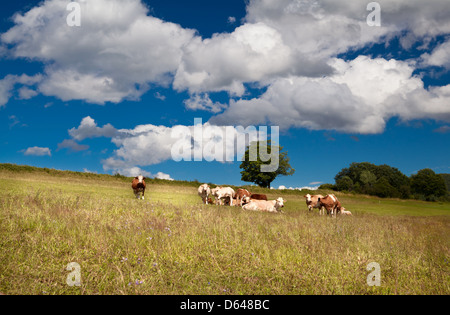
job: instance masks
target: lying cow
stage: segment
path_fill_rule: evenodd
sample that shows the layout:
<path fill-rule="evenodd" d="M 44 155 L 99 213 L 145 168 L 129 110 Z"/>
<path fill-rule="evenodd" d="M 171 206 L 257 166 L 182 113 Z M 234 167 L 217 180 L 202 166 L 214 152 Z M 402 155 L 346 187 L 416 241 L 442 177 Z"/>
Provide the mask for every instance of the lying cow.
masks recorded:
<path fill-rule="evenodd" d="M 336 214 L 341 211 L 341 205 L 337 198 L 333 193 L 322 198 L 318 198 L 319 205 L 325 207 L 329 216 L 330 212 L 332 216 Z"/>
<path fill-rule="evenodd" d="M 207 184 L 202 184 L 198 189 L 198 194 L 202 199 L 203 203 L 208 205 L 211 199 L 209 197 L 211 194 L 211 190 L 209 185 Z"/>
<path fill-rule="evenodd" d="M 312 195 L 308 194 L 304 196 L 306 199 L 306 203 L 309 211 L 313 211 L 314 208 L 319 209 L 319 213 L 320 215 L 324 214 L 324 207 L 319 203 L 319 199 L 321 198 L 325 198 L 321 195 Z"/>
<path fill-rule="evenodd" d="M 132 182 L 132 188 L 137 199 L 141 199 L 140 193 L 141 194 L 142 192 L 142 200 L 145 200 L 145 196 L 144 198 L 146 186 L 145 179 L 146 179 L 144 176 L 140 175 L 140 176 L 135 177 Z"/>
<path fill-rule="evenodd" d="M 230 201 L 230 205 L 233 206 L 233 198 L 234 198 L 236 194 L 234 190 L 230 187 L 217 187 L 211 190 L 211 194 L 216 197 L 216 199 L 219 204 L 223 204 L 223 200 L 221 199 L 227 199 L 228 197 Z"/>
<path fill-rule="evenodd" d="M 242 205 L 248 204 L 250 201 L 255 200 L 268 201 L 268 199 L 266 195 L 262 194 L 251 194 L 251 196 L 246 196 L 242 198 Z"/>
<path fill-rule="evenodd" d="M 251 195 L 251 194 L 248 190 L 244 189 L 237 189 L 236 194 L 236 203 L 237 205 L 242 206 L 244 201 L 244 197 L 250 197 Z"/>
<path fill-rule="evenodd" d="M 242 206 L 243 210 L 258 211 L 274 212 L 274 213 L 278 212 L 282 212 L 280 208 L 283 208 L 286 201 L 282 198 L 281 197 L 276 200 L 269 201 L 261 200 L 257 200 L 251 199 L 249 203 Z"/>
<path fill-rule="evenodd" d="M 262 194 L 251 194 L 250 199 L 259 200 L 263 200 L 267 201 L 268 199 L 266 195 Z"/>

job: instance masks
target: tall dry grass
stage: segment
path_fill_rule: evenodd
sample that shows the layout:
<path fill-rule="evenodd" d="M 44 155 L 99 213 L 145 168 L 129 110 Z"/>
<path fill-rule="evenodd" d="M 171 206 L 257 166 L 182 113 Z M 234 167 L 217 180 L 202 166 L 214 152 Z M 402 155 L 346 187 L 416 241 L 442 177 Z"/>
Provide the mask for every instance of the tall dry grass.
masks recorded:
<path fill-rule="evenodd" d="M 97 185 L 95 180 L 60 181 L 48 176 L 38 176 L 30 179 L 0 179 L 0 292 L 7 294 L 153 294 L 157 295 L 186 294 L 267 294 L 271 295 L 314 294 L 449 294 L 449 216 L 424 217 L 377 215 L 361 212 L 351 217 L 330 218 L 307 212 L 301 195 L 290 195 L 283 215 L 247 212 L 237 208 L 202 205 L 194 188 L 174 185 L 153 185 L 149 190 L 146 201 L 135 200 L 128 184 L 117 182 L 102 182 Z M 65 268 L 71 261 L 81 265 L 82 287 L 69 287 L 65 281 L 69 273 Z M 369 273 L 366 269 L 370 262 L 378 262 L 381 268 L 381 287 L 369 287 L 366 281 Z"/>

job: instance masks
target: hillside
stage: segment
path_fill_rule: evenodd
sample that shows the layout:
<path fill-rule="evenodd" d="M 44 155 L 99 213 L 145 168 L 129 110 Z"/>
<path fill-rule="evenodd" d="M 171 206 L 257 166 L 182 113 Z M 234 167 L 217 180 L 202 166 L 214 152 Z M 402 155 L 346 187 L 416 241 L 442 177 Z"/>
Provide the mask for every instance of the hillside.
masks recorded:
<path fill-rule="evenodd" d="M 105 181 L 114 181 L 126 183 L 131 183 L 132 179 L 133 178 L 120 175 L 99 174 L 82 172 L 78 172 L 63 170 L 58 170 L 46 168 L 41 168 L 32 166 L 11 164 L 7 163 L 0 164 L 0 172 L 14 174 L 33 174 L 37 176 L 40 175 L 48 175 L 56 177 L 64 177 L 82 179 L 91 179 Z M 198 188 L 203 182 L 201 183 L 197 181 L 184 181 L 176 180 L 172 181 L 160 179 L 150 178 L 145 180 L 150 185 L 154 184 L 158 185 L 183 186 Z M 251 185 L 245 185 L 240 187 L 248 189 L 255 193 L 270 193 L 272 190 Z M 281 190 L 276 192 L 284 195 L 295 194 L 304 194 L 312 191 L 305 190 L 301 192 L 297 190 Z M 233 188 L 238 188 L 237 186 L 229 185 L 225 183 L 220 183 L 220 185 L 227 185 Z M 213 187 L 216 186 L 212 183 L 208 183 Z M 325 193 L 327 191 L 316 191 Z"/>
<path fill-rule="evenodd" d="M 266 190 L 270 199 L 282 196 L 287 200 L 283 214 L 248 212 L 238 207 L 207 206 L 202 204 L 193 182 L 150 181 L 145 201 L 136 200 L 131 190 L 129 178 L 2 165 L 0 171 L 0 291 L 6 294 L 67 294 L 230 295 L 367 294 L 449 294 L 447 255 L 450 242 L 450 203 L 434 203 L 339 194 L 339 200 L 354 213 L 352 217 L 331 218 L 308 212 L 301 191 Z M 372 262 L 380 264 L 382 272 L 382 287 L 368 287 L 366 267 Z M 72 287 L 67 284 L 67 265 L 74 262 L 80 265 L 81 287 Z"/>

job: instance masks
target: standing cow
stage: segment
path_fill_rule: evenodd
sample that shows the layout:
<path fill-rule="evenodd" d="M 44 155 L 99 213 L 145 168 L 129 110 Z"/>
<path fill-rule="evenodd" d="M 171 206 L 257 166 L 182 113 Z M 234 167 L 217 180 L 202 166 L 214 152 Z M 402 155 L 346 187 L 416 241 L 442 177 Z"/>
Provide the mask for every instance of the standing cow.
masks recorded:
<path fill-rule="evenodd" d="M 314 208 L 319 209 L 319 213 L 320 215 L 324 214 L 324 207 L 319 203 L 319 199 L 321 198 L 325 198 L 321 195 L 312 195 L 308 194 L 304 196 L 306 199 L 306 203 L 309 211 L 313 211 Z"/>
<path fill-rule="evenodd" d="M 198 189 L 198 194 L 202 199 L 203 203 L 208 205 L 211 201 L 212 200 L 208 197 L 211 195 L 211 190 L 209 185 L 207 184 L 202 184 Z"/>
<path fill-rule="evenodd" d="M 319 198 L 318 201 L 321 206 L 325 207 L 326 211 L 327 209 L 327 214 L 335 215 L 341 211 L 341 204 L 336 197 L 333 193 L 322 198 Z"/>
<path fill-rule="evenodd" d="M 144 198 L 146 186 L 145 179 L 146 179 L 144 176 L 140 175 L 136 177 L 135 177 L 132 182 L 132 188 L 137 199 L 141 199 L 140 193 L 141 194 L 142 192 L 142 200 L 145 200 L 145 196 Z"/>
<path fill-rule="evenodd" d="M 229 199 L 230 201 L 230 205 L 233 206 L 233 198 L 234 198 L 236 194 L 234 190 L 230 187 L 217 187 L 211 190 L 212 195 L 216 197 L 216 199 L 219 204 L 223 204 L 222 198 L 223 199 Z"/>

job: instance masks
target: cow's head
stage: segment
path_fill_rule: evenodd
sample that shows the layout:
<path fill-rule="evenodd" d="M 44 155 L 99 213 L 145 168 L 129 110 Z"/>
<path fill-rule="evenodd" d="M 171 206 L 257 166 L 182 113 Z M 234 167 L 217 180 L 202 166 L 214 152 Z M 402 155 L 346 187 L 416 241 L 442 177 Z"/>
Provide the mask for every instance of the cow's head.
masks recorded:
<path fill-rule="evenodd" d="M 284 207 L 284 203 L 287 201 L 285 200 L 284 199 L 280 197 L 280 199 L 279 197 L 276 201 L 277 206 L 276 207 L 278 211 L 283 212 L 280 210 L 278 210 Z"/>
<path fill-rule="evenodd" d="M 140 182 L 138 183 L 143 183 L 143 182 L 146 178 L 144 176 L 140 175 L 134 178 Z"/>
<path fill-rule="evenodd" d="M 250 202 L 251 198 L 248 196 L 244 196 L 242 199 L 242 205 L 244 205 Z"/>
<path fill-rule="evenodd" d="M 306 200 L 308 203 L 311 202 L 311 196 L 312 195 L 308 194 L 304 196 L 306 199 Z"/>
<path fill-rule="evenodd" d="M 214 195 L 216 195 L 217 192 L 221 189 L 223 188 L 221 187 L 218 186 L 218 187 L 211 189 L 211 193 Z"/>

